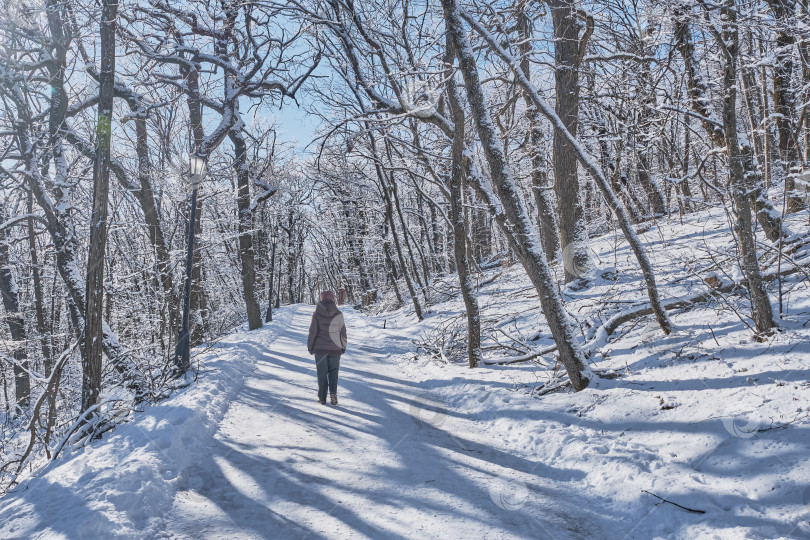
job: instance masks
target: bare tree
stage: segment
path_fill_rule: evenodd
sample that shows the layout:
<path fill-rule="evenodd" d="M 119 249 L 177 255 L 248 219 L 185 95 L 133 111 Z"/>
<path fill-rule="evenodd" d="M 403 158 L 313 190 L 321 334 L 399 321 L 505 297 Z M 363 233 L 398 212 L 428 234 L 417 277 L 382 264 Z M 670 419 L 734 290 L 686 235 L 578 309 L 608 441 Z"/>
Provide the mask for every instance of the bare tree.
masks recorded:
<path fill-rule="evenodd" d="M 796 43 L 794 30 L 797 22 L 795 11 L 797 2 L 790 0 L 767 0 L 776 21 L 775 61 L 773 81 L 773 102 L 775 111 L 780 161 L 785 180 L 785 188 L 787 195 L 787 209 L 789 213 L 799 211 L 805 207 L 804 199 L 796 193 L 796 177 L 801 168 L 799 148 L 797 139 L 798 131 L 795 119 L 795 95 L 792 84 L 794 67 L 794 47 Z"/>
<path fill-rule="evenodd" d="M 448 66 L 446 89 L 448 104 L 454 126 L 454 130 L 451 151 L 452 160 L 448 183 L 450 195 L 450 217 L 453 229 L 454 256 L 462 294 L 466 310 L 468 342 L 467 347 L 469 367 L 473 368 L 479 365 L 483 360 L 481 348 L 481 329 L 480 312 L 472 279 L 468 251 L 466 227 L 463 209 L 464 203 L 464 153 L 466 148 L 465 133 L 465 115 L 459 99 L 452 69 L 456 55 L 452 38 L 449 32 L 446 37 L 447 47 L 446 62 Z"/>
<path fill-rule="evenodd" d="M 717 120 L 717 116 L 713 109 L 706 84 L 698 70 L 698 63 L 695 57 L 695 50 L 687 17 L 687 12 L 676 10 L 674 16 L 674 26 L 676 46 L 682 56 L 686 72 L 689 91 L 690 104 L 695 114 L 700 120 L 711 142 L 718 148 L 726 148 L 726 137 L 724 125 Z M 754 182 L 750 187 L 750 197 L 756 210 L 757 218 L 767 237 L 773 241 L 790 234 L 783 226 L 780 214 L 773 206 L 759 182 Z M 744 173 L 753 177 L 760 177 L 752 158 L 743 162 L 748 168 Z"/>
<path fill-rule="evenodd" d="M 447 32 L 459 59 L 460 69 L 464 79 L 468 101 L 489 168 L 494 190 L 502 204 L 505 216 L 514 232 L 509 245 L 520 259 L 535 287 L 552 334 L 557 345 L 561 360 L 567 371 L 573 387 L 578 391 L 587 387 L 589 380 L 582 353 L 556 288 L 544 253 L 538 243 L 533 240 L 535 234 L 519 196 L 502 148 L 497 139 L 481 85 L 477 65 L 456 4 L 455 0 L 442 0 Z"/>
<path fill-rule="evenodd" d="M 753 148 L 738 136 L 737 119 L 737 64 L 739 56 L 739 35 L 735 0 L 727 0 L 718 8 L 722 31 L 714 33 L 724 59 L 722 126 L 729 161 L 730 189 L 736 205 L 737 223 L 735 228 L 742 256 L 742 267 L 751 296 L 753 317 L 757 331 L 762 334 L 769 333 L 775 325 L 771 304 L 765 289 L 759 265 L 748 194 L 752 186 L 759 181 L 759 177 L 752 175 Z"/>
<path fill-rule="evenodd" d="M 11 265 L 8 229 L 4 205 L 0 202 L 0 223 L 3 223 L 3 227 L 0 231 L 0 293 L 6 313 L 6 321 L 12 341 L 12 358 L 14 362 L 13 368 L 15 384 L 15 414 L 21 413 L 30 403 L 30 383 L 29 369 L 30 365 L 25 349 L 26 335 L 25 322 L 20 309 L 18 286 Z"/>
<path fill-rule="evenodd" d="M 550 260 L 556 259 L 560 250 L 560 244 L 561 234 L 556 217 L 556 210 L 549 192 L 549 186 L 548 176 L 545 164 L 544 147 L 545 143 L 540 120 L 540 113 L 533 104 L 530 97 L 524 93 L 529 121 L 531 151 L 531 169 L 532 187 L 537 208 L 541 238 L 544 250 Z M 525 77 L 531 80 L 532 26 L 532 19 L 528 12 L 528 2 L 523 1 L 517 4 L 517 28 L 521 54 L 520 67 Z M 572 179 L 576 182 L 576 176 Z"/>
<path fill-rule="evenodd" d="M 659 325 L 666 335 L 671 332 L 671 324 L 661 301 L 651 263 L 645 253 L 623 205 L 613 192 L 607 180 L 595 161 L 590 157 L 567 129 L 561 119 L 540 97 L 535 86 L 523 74 L 517 62 L 480 23 L 463 10 L 457 9 L 457 13 L 477 32 L 484 38 L 488 45 L 510 68 L 516 76 L 516 80 L 531 98 L 534 104 L 551 123 L 556 133 L 568 139 L 579 161 L 598 185 L 606 201 L 616 217 L 620 227 L 636 258 L 642 271 L 651 305 Z"/>
<path fill-rule="evenodd" d="M 590 37 L 594 27 L 593 19 L 577 9 L 573 0 L 548 0 L 554 29 L 555 85 L 555 111 L 571 138 L 567 137 L 555 129 L 553 143 L 554 185 L 557 196 L 560 233 L 566 283 L 581 277 L 592 265 L 588 249 L 588 236 L 583 207 L 580 195 L 576 152 L 572 138 L 576 138 L 579 124 L 579 106 L 580 96 L 579 69 Z M 587 23 L 583 30 L 580 19 L 585 19 Z"/>
<path fill-rule="evenodd" d="M 87 270 L 86 309 L 85 313 L 82 400 L 81 412 L 85 412 L 97 405 L 101 389 L 102 355 L 102 339 L 105 251 L 106 253 L 110 165 L 110 153 L 115 75 L 116 35 L 118 0 L 103 0 L 100 24 L 101 49 L 96 147 L 93 174 L 93 197 Z"/>

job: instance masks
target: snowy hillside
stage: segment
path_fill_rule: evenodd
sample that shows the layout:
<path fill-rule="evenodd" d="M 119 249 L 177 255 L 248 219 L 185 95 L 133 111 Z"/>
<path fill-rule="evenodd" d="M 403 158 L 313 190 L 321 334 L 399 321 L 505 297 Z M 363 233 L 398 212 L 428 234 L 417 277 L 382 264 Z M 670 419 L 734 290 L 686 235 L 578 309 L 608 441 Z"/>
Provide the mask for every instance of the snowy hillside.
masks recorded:
<path fill-rule="evenodd" d="M 664 337 L 651 315 L 623 326 L 592 357 L 592 368 L 605 375 L 583 392 L 550 392 L 565 373 L 549 354 L 530 363 L 495 365 L 471 371 L 459 365 L 437 363 L 435 347 L 402 364 L 412 377 L 420 377 L 444 407 L 476 420 L 494 441 L 501 441 L 510 451 L 548 466 L 568 466 L 582 475 L 563 489 L 578 491 L 586 509 L 604 503 L 612 532 L 605 538 L 810 538 L 810 290 L 802 273 L 783 282 L 784 310 L 780 331 L 763 343 L 756 341 L 744 315 L 747 301 L 736 294 L 719 294 L 714 300 L 670 312 L 675 330 Z M 703 280 L 716 274 L 724 283 L 740 277 L 724 264 L 734 253 L 724 216 L 719 213 L 696 215 L 682 225 L 675 220 L 656 223 L 642 238 L 657 247 L 652 252 L 666 300 L 696 296 L 710 289 Z M 646 299 L 627 247 L 609 235 L 595 245 L 600 266 L 587 289 L 563 291 L 569 312 L 578 321 L 584 341 L 602 345 L 595 328 Z M 552 344 L 537 312 L 537 301 L 519 266 L 510 268 L 494 283 L 482 287 L 483 319 L 489 322 L 490 346 L 513 340 L 537 351 Z M 456 299 L 435 306 L 427 327 L 447 331 L 462 306 Z M 523 351 L 502 351 L 488 356 L 490 361 L 528 357 Z M 511 485 L 522 501 L 532 500 L 522 483 Z M 655 495 L 702 513 L 690 512 L 657 499 Z M 804 215 L 793 223 L 796 230 L 803 228 Z M 426 336 L 435 342 L 437 333 L 429 329 Z"/>
<path fill-rule="evenodd" d="M 730 538 L 810 538 L 810 294 L 807 280 L 787 276 L 782 283 L 783 311 L 780 331 L 763 342 L 756 341 L 744 314 L 746 301 L 735 291 L 718 293 L 715 299 L 671 311 L 675 331 L 665 338 L 649 316 L 622 325 L 611 337 L 597 331 L 606 320 L 646 299 L 627 246 L 610 233 L 594 242 L 599 267 L 586 287 L 563 289 L 566 306 L 592 348 L 592 369 L 604 375 L 574 394 L 550 352 L 526 361 L 468 369 L 452 333 L 462 307 L 452 275 L 433 285 L 434 302 L 425 321 L 418 323 L 409 308 L 372 315 L 346 308 L 350 348 L 341 361 L 340 406 L 321 406 L 316 402 L 314 364 L 304 345 L 312 306 L 285 306 L 264 330 L 235 332 L 196 358 L 202 367 L 197 382 L 161 403 L 146 409 L 88 448 L 65 453 L 5 496 L 0 513 L 0 538 Z M 680 227 L 663 220 L 642 234 L 644 241 L 657 244 L 653 260 L 666 300 L 699 295 L 710 289 L 704 280 L 712 274 L 726 284 L 739 277 L 730 270 L 733 253 L 724 213 L 694 215 Z M 487 361 L 524 359 L 552 344 L 530 285 L 518 266 L 496 266 L 479 276 Z M 800 230 L 805 214 L 790 225 Z M 797 262 L 809 256 L 801 251 L 793 256 Z M 776 299 L 776 281 L 769 286 Z"/>

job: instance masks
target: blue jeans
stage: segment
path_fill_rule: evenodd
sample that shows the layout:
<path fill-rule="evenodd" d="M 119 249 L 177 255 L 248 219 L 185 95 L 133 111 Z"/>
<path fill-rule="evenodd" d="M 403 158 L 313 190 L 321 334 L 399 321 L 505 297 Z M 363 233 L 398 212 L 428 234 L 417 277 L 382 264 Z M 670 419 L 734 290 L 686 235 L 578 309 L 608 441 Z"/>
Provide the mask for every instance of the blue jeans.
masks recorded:
<path fill-rule="evenodd" d="M 330 394 L 336 394 L 337 390 L 338 376 L 340 358 L 341 354 L 317 354 L 316 352 L 315 356 L 318 384 L 318 398 L 322 401 L 326 401 L 327 387 Z"/>

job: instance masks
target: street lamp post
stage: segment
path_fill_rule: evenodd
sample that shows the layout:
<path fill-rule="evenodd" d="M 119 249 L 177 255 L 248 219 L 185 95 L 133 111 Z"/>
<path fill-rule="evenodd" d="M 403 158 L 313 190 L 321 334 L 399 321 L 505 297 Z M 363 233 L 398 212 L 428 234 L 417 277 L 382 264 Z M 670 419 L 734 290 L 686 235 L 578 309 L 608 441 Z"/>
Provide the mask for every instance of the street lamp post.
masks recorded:
<path fill-rule="evenodd" d="M 276 246 L 278 237 L 277 229 L 275 227 L 271 233 L 272 248 L 271 255 L 268 301 L 268 306 L 265 318 L 265 322 L 272 322 L 272 312 L 273 290 L 274 267 Z"/>
<path fill-rule="evenodd" d="M 174 362 L 179 375 L 184 374 L 190 366 L 190 342 L 189 325 L 190 295 L 195 235 L 196 209 L 198 188 L 205 176 L 207 168 L 206 160 L 204 156 L 193 153 L 189 155 L 190 170 L 191 176 L 189 185 L 191 190 L 186 261 L 186 272 L 184 290 L 182 322 L 175 353 Z"/>

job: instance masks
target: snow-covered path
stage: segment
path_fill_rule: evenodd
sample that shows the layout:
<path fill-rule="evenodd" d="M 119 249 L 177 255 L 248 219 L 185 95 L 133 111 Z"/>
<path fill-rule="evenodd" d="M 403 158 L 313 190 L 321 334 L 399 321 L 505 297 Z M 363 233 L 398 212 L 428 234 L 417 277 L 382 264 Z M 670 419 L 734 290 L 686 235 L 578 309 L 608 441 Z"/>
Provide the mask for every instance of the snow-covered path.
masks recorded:
<path fill-rule="evenodd" d="M 269 346 L 242 344 L 256 359 L 257 367 L 227 412 L 208 448 L 198 449 L 204 457 L 191 471 L 165 520 L 167 538 L 577 538 L 593 536 L 599 527 L 593 516 L 577 508 L 554 482 L 569 480 L 578 472 L 555 469 L 508 454 L 482 442 L 476 435 L 474 425 L 443 410 L 413 384 L 399 377 L 394 363 L 385 361 L 397 338 L 366 325 L 365 317 L 348 309 L 346 314 L 350 345 L 341 362 L 338 408 L 316 403 L 314 361 L 304 350 L 311 307 L 298 307 L 287 328 Z"/>
<path fill-rule="evenodd" d="M 449 351 L 465 310 L 453 275 L 434 283 L 435 297 L 425 320 L 418 323 L 409 306 L 371 316 L 345 309 L 350 348 L 342 361 L 339 408 L 317 404 L 314 362 L 304 345 L 313 306 L 285 306 L 276 312 L 274 322 L 257 331 L 236 330 L 194 351 L 195 381 L 161 401 L 132 412 L 122 424 L 85 446 L 68 445 L 55 461 L 37 460 L 24 479 L 0 500 L 0 540 L 190 538 L 436 538 L 671 539 L 810 538 L 810 293 L 798 274 L 784 282 L 787 308 L 778 333 L 761 342 L 738 315 L 746 309 L 744 297 L 694 307 L 672 314 L 675 331 L 664 338 L 652 320 L 624 327 L 592 360 L 613 377 L 596 379 L 584 392 L 559 391 L 540 395 L 538 389 L 560 376 L 552 356 L 533 362 L 467 369 L 465 364 L 436 356 L 416 343 L 442 343 Z M 490 329 L 488 343 L 496 344 L 498 332 L 532 349 L 550 343 L 533 290 L 521 267 L 493 268 L 480 287 L 482 314 Z M 675 226 L 651 229 L 648 238 L 680 230 L 666 242 L 668 260 L 658 260 L 671 298 L 703 286 L 695 268 L 728 239 L 721 210 L 711 221 L 698 214 L 685 232 Z M 567 292 L 567 307 L 584 328 L 615 313 L 614 303 L 644 296 L 629 248 L 616 246 L 609 235 L 600 243 L 600 261 L 614 261 L 617 267 L 596 277 L 591 288 Z M 117 393 L 104 396 L 113 404 Z"/>

